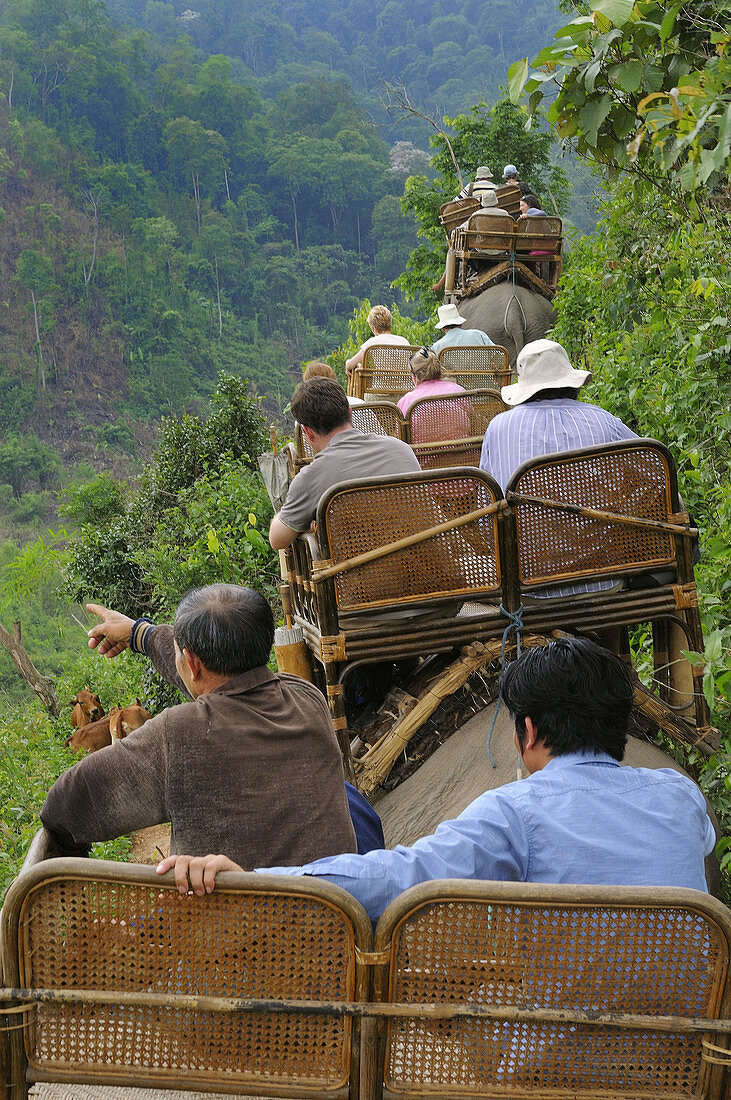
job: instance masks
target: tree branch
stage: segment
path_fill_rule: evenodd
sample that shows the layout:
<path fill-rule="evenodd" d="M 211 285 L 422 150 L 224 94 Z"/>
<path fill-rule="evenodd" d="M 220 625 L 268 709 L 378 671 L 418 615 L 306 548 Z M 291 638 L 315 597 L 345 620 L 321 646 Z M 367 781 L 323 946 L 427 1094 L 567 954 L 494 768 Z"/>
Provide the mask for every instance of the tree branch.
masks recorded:
<path fill-rule="evenodd" d="M 459 183 L 460 190 L 463 186 L 463 180 L 460 168 L 457 162 L 451 142 L 445 130 L 433 118 L 417 108 L 412 104 L 404 83 L 400 81 L 383 81 L 387 97 L 384 104 L 386 111 L 390 114 L 399 111 L 405 114 L 410 114 L 423 120 L 433 127 L 446 143 Z"/>
<path fill-rule="evenodd" d="M 21 622 L 15 622 L 11 634 L 0 622 L 0 643 L 7 651 L 23 677 L 35 692 L 50 715 L 58 718 L 61 708 L 52 681 L 40 674 L 29 657 L 22 642 Z"/>

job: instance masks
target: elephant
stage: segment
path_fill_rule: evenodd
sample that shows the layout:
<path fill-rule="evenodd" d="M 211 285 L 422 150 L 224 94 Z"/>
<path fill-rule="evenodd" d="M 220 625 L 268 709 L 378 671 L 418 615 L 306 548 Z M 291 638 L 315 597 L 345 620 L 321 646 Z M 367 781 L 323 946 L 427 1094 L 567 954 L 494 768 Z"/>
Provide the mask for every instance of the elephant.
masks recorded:
<path fill-rule="evenodd" d="M 517 355 L 526 343 L 544 337 L 556 318 L 555 312 L 549 300 L 540 294 L 518 285 L 514 286 L 509 282 L 503 282 L 484 290 L 474 297 L 462 299 L 458 304 L 459 311 L 466 320 L 466 327 L 481 329 L 496 343 L 507 348 L 510 366 L 514 369 Z"/>

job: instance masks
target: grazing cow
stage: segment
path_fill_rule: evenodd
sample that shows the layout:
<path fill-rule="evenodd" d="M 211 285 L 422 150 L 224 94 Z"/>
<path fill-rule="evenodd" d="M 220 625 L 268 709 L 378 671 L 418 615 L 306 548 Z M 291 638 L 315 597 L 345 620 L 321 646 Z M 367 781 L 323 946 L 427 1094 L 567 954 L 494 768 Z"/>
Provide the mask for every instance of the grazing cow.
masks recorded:
<path fill-rule="evenodd" d="M 91 692 L 87 685 L 83 690 L 78 692 L 69 704 L 72 708 L 72 726 L 77 729 L 102 718 L 105 713 L 98 694 Z"/>
<path fill-rule="evenodd" d="M 75 752 L 86 749 L 92 752 L 111 744 L 110 725 L 110 716 L 106 715 L 100 719 L 77 728 L 64 742 L 65 746 Z"/>
<path fill-rule="evenodd" d="M 136 704 L 121 708 L 116 708 L 111 712 L 109 725 L 111 742 L 121 739 L 141 726 L 152 717 L 142 706 L 138 698 Z"/>
<path fill-rule="evenodd" d="M 92 752 L 109 745 L 136 729 L 140 728 L 151 716 L 137 701 L 138 704 L 123 708 L 116 707 L 102 718 L 79 728 L 65 740 L 64 745 L 76 753 L 85 749 Z"/>

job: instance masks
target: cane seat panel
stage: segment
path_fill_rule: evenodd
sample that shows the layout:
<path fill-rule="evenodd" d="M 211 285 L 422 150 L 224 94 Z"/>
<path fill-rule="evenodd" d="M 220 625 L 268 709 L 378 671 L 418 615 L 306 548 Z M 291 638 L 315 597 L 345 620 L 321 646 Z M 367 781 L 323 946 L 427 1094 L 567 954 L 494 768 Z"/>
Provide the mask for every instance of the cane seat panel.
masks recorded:
<path fill-rule="evenodd" d="M 411 444 L 423 469 L 431 469 L 462 465 L 478 466 L 485 431 L 492 417 L 506 408 L 500 396 L 495 390 L 466 392 L 464 396 L 453 394 L 418 399 L 409 409 L 407 420 Z"/>
<path fill-rule="evenodd" d="M 622 887 L 579 887 L 530 884 L 460 883 L 454 881 L 416 887 L 392 903 L 378 924 L 375 947 L 391 943 L 390 973 L 384 999 L 392 1002 L 495 1007 L 503 1010 L 503 1018 L 395 1019 L 389 1022 L 384 1066 L 385 1096 L 418 1095 L 528 1098 L 659 1098 L 693 1100 L 706 1095 L 712 1070 L 703 1057 L 703 1032 L 611 1026 L 519 1018 L 520 1011 L 548 1009 L 595 1014 L 626 1013 L 646 1018 L 660 1016 L 715 1019 L 728 1010 L 729 917 L 719 902 L 695 891 Z"/>
<path fill-rule="evenodd" d="M 362 364 L 350 374 L 348 394 L 363 399 L 370 397 L 375 400 L 381 397 L 396 398 L 413 389 L 413 377 L 409 368 L 409 358 L 419 350 L 418 346 L 382 344 L 375 344 L 366 350 Z"/>
<path fill-rule="evenodd" d="M 356 405 L 351 408 L 351 418 L 353 427 L 362 432 L 391 436 L 397 438 L 405 439 L 405 426 L 404 419 L 395 403 L 384 401 L 370 402 L 366 405 Z M 299 422 L 295 429 L 295 441 L 296 451 L 301 461 L 307 462 L 311 461 L 315 453 Z"/>
<path fill-rule="evenodd" d="M 180 895 L 168 876 L 165 882 L 150 869 L 84 860 L 84 870 L 66 869 L 82 860 L 46 860 L 13 884 L 14 927 L 4 929 L 4 975 L 20 988 L 79 991 L 79 1000 L 36 1003 L 24 1038 L 29 1080 L 96 1081 L 112 1084 L 181 1084 L 190 1089 L 227 1084 L 225 1091 L 257 1092 L 257 1084 L 273 1095 L 287 1095 L 287 1085 L 314 1097 L 346 1095 L 351 1074 L 353 1019 L 283 1010 L 218 1012 L 188 1005 L 167 1007 L 136 1003 L 86 1004 L 83 991 L 200 997 L 351 1001 L 365 996 L 364 979 L 356 964 L 356 943 L 367 944 L 368 919 L 352 898 L 273 880 L 273 876 L 235 875 L 239 888 L 228 888 L 224 880 L 208 898 Z M 17 943 L 14 959 L 6 956 L 9 941 Z"/>
<path fill-rule="evenodd" d="M 506 495 L 514 509 L 517 537 L 520 585 L 529 586 L 581 577 L 623 574 L 670 566 L 676 562 L 675 538 L 670 532 L 559 511 L 541 504 L 512 501 L 511 494 L 590 508 L 604 513 L 665 522 L 678 510 L 670 455 L 662 445 L 648 439 L 615 445 L 608 445 L 534 459 L 522 466 L 511 479 Z"/>
<path fill-rule="evenodd" d="M 495 503 L 502 496 L 496 483 L 481 471 L 456 468 L 436 474 L 406 475 L 397 480 L 382 478 L 338 487 L 325 496 L 318 509 L 318 526 L 324 526 L 327 544 L 326 557 L 334 563 L 344 562 Z M 470 593 L 476 598 L 498 593 L 501 579 L 498 549 L 497 512 L 488 515 L 335 575 L 336 604 L 340 612 L 403 605 Z"/>

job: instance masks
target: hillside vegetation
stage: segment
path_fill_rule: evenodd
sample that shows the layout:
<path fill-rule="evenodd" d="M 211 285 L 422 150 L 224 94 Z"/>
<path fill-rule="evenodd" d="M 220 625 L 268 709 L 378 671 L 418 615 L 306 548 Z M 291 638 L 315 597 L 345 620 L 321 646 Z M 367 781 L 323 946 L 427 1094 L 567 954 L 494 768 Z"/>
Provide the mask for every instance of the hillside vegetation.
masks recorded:
<path fill-rule="evenodd" d="M 538 44 L 556 17 L 554 5 L 460 3 L 449 15 L 426 15 L 411 3 L 391 2 L 380 10 L 356 0 L 343 6 L 277 3 L 266 8 L 239 0 L 208 0 L 182 12 L 174 4 L 113 0 L 9 0 L 0 12 L 0 291 L 6 308 L 0 321 L 0 446 L 34 433 L 69 465 L 85 460 L 129 473 L 136 456 L 149 457 L 153 436 L 148 427 L 170 412 L 201 411 L 221 369 L 247 377 L 273 413 L 287 401 L 299 362 L 330 351 L 346 338 L 348 317 L 366 296 L 382 301 L 414 244 L 416 223 L 399 204 L 406 175 L 428 167 L 426 125 L 409 117 L 392 120 L 381 104 L 385 80 L 405 81 L 414 100 L 438 115 L 494 93 L 520 41 Z M 27 469 L 24 491 L 41 489 L 40 476 Z M 418 144 L 398 141 L 408 131 Z"/>

